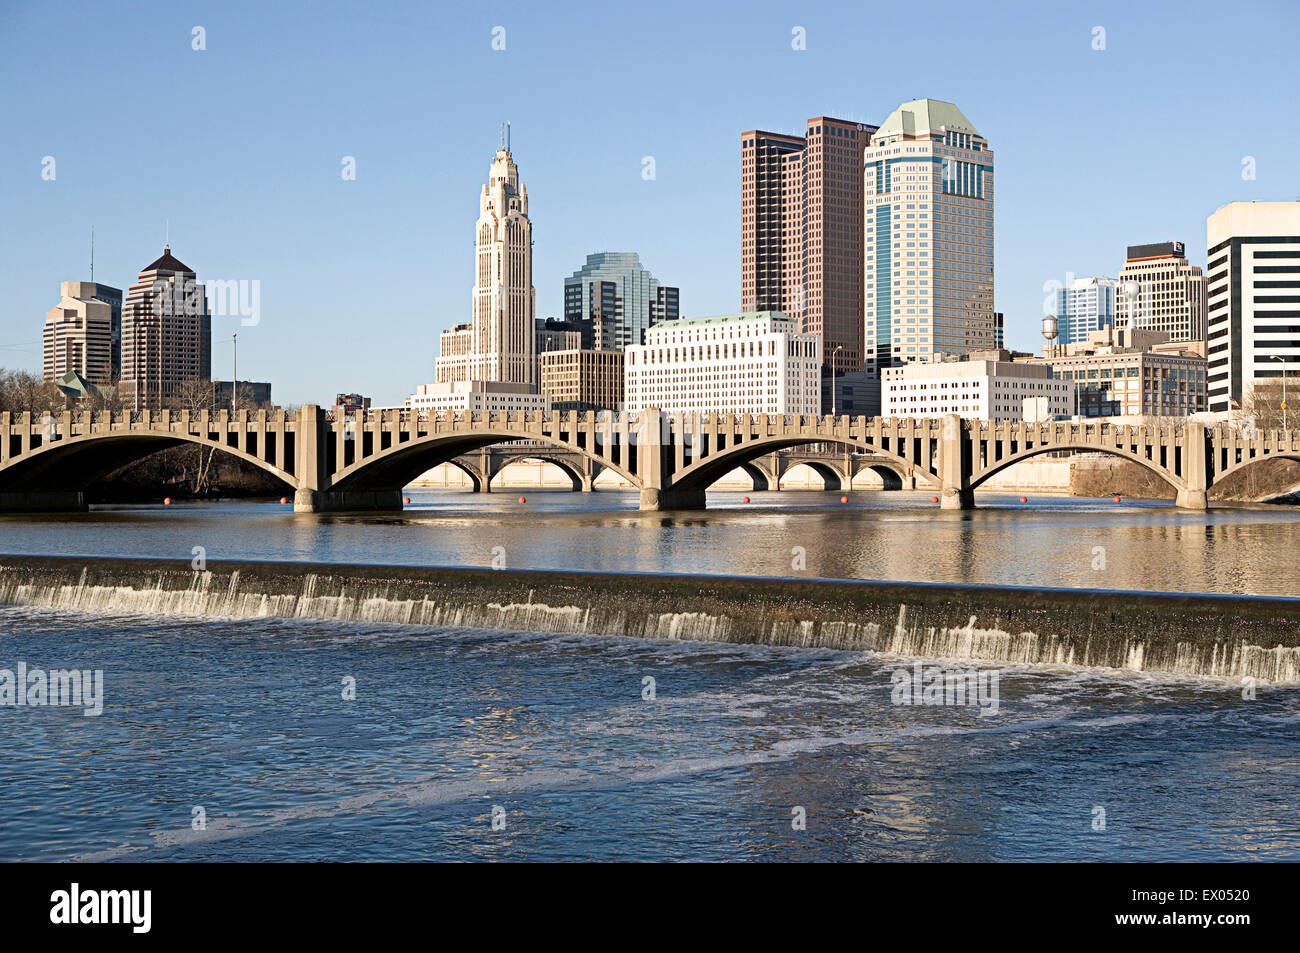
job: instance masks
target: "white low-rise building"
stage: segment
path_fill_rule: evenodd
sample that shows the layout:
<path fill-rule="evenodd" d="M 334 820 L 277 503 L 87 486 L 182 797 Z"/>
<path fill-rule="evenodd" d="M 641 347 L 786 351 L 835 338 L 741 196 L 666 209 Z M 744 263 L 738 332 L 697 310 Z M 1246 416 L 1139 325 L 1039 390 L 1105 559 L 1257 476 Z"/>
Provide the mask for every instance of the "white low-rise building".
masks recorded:
<path fill-rule="evenodd" d="M 415 394 L 405 399 L 406 408 L 422 411 L 535 411 L 550 412 L 550 398 L 544 394 L 532 393 L 528 385 L 493 381 L 458 381 L 421 385 Z"/>
<path fill-rule="evenodd" d="M 1040 402 L 1030 401 L 1034 417 L 1068 417 L 1074 414 L 1074 394 L 1072 386 L 1053 378 L 1051 366 L 1014 361 L 1004 352 L 973 353 L 967 360 L 907 364 L 882 370 L 882 415 L 888 417 L 931 417 L 952 414 L 975 420 L 1025 420 L 1026 398 L 1046 398 L 1046 408 Z"/>
<path fill-rule="evenodd" d="M 644 343 L 625 348 L 624 408 L 632 412 L 652 407 L 671 412 L 703 412 L 816 415 L 820 413 L 822 348 L 819 334 L 799 332 L 797 322 L 780 312 L 768 311 L 668 321 L 647 330 Z"/>

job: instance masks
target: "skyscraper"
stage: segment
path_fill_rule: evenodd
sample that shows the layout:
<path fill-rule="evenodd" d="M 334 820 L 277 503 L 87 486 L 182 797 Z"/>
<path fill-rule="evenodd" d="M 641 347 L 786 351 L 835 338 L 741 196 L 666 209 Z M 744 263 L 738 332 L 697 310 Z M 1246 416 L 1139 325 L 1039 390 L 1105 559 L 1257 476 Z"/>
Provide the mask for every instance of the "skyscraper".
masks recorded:
<path fill-rule="evenodd" d="M 993 306 L 994 278 L 994 157 L 985 139 L 955 104 L 928 98 L 901 104 L 875 132 L 865 153 L 865 346 L 868 369 L 992 349 L 997 339 Z"/>
<path fill-rule="evenodd" d="M 661 321 L 679 318 L 679 293 L 677 288 L 662 285 L 641 263 L 635 252 L 601 252 L 588 255 L 585 264 L 564 281 L 564 321 L 569 324 L 580 324 L 583 329 L 583 348 L 622 349 L 628 345 L 643 343 L 645 331 Z"/>
<path fill-rule="evenodd" d="M 103 287 L 90 282 L 61 282 L 61 301 L 47 312 L 43 333 L 43 377 L 48 383 L 72 371 L 94 384 L 105 385 L 110 382 L 112 373 L 111 347 L 112 343 L 112 305 L 98 296 L 98 288 Z M 117 299 L 120 305 L 121 293 L 117 290 Z"/>
<path fill-rule="evenodd" d="M 159 409 L 168 399 L 177 395 L 183 383 L 190 380 L 211 380 L 211 319 L 204 286 L 199 283 L 194 271 L 172 256 L 169 245 L 165 245 L 162 256 L 145 267 L 129 290 L 123 307 L 122 328 L 122 377 L 120 388 L 124 397 L 133 401 L 136 409 Z"/>
<path fill-rule="evenodd" d="M 1068 286 L 1056 289 L 1053 313 L 1058 320 L 1059 344 L 1087 343 L 1090 332 L 1114 325 L 1115 317 L 1116 280 L 1102 277 L 1074 278 Z"/>
<path fill-rule="evenodd" d="M 506 135 L 491 164 L 488 182 L 481 188 L 480 211 L 476 225 L 475 282 L 472 293 L 472 320 L 441 335 L 440 355 L 435 363 L 436 382 L 493 381 L 524 385 L 536 391 L 535 326 L 535 292 L 532 281 L 531 232 L 526 188 L 520 181 Z"/>
<path fill-rule="evenodd" d="M 1206 338 L 1206 279 L 1200 267 L 1191 265 L 1186 260 L 1183 243 L 1173 241 L 1129 247 L 1126 262 L 1120 271 L 1116 299 L 1115 326 L 1119 329 L 1134 328 L 1168 333 L 1170 342 L 1200 341 Z"/>
<path fill-rule="evenodd" d="M 804 138 L 751 129 L 741 135 L 742 312 L 781 311 L 798 322 L 801 332 L 820 335 L 825 366 L 833 364 L 840 375 L 863 367 L 863 151 L 875 127 L 822 116 L 808 120 Z"/>
<path fill-rule="evenodd" d="M 1208 390 L 1210 411 L 1224 411 L 1245 404 L 1258 383 L 1276 383 L 1285 373 L 1289 382 L 1300 364 L 1300 202 L 1232 202 L 1218 209 L 1207 218 L 1208 280 Z M 1289 415 L 1288 426 L 1300 424 L 1300 414 Z"/>

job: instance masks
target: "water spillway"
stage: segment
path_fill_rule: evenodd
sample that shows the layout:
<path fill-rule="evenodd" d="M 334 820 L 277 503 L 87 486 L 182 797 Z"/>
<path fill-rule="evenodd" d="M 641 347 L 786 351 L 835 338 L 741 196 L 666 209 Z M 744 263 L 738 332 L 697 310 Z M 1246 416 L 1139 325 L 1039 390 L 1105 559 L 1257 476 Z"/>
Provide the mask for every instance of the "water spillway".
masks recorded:
<path fill-rule="evenodd" d="M 155 614 L 221 618 L 275 617 L 796 646 L 1002 663 L 1069 665 L 1300 683 L 1300 599 L 968 585 L 810 579 L 221 561 L 194 571 L 188 562 L 113 558 L 0 556 L 0 603 L 110 614 Z"/>

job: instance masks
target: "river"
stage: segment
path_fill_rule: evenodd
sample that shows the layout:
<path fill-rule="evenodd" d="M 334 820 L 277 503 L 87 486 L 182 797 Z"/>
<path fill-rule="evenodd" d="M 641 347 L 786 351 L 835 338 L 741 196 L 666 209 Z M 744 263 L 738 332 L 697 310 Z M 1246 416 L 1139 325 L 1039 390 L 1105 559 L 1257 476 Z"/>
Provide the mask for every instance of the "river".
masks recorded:
<path fill-rule="evenodd" d="M 1300 858 L 1300 688 L 1139 671 L 968 661 L 963 666 L 997 673 L 995 704 L 899 704 L 896 690 L 922 660 L 876 652 L 302 618 L 201 618 L 153 613 L 0 605 L 0 665 L 102 671 L 103 713 L 68 707 L 1 707 L 7 762 L 0 788 L 0 860 L 1028 860 L 1231 860 Z M 398 516 L 297 516 L 274 504 L 184 505 L 97 510 L 86 514 L 0 517 L 0 552 L 190 560 L 199 546 L 205 558 L 426 566 L 488 566 L 496 556 L 514 568 L 845 578 L 1296 595 L 1300 574 L 1293 562 L 1300 516 L 1286 508 L 1219 509 L 1200 515 L 1153 503 L 982 496 L 974 513 L 941 513 L 925 493 L 789 493 L 711 494 L 707 513 L 640 514 L 632 494 L 522 491 L 525 497 L 412 491 L 413 506 Z"/>

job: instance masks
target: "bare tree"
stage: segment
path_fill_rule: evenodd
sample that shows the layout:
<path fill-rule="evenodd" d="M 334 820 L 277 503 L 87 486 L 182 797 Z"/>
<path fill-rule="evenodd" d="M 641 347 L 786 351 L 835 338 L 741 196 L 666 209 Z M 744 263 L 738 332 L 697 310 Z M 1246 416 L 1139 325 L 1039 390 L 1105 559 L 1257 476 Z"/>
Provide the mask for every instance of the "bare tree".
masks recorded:
<path fill-rule="evenodd" d="M 55 384 L 29 372 L 0 369 L 0 412 L 7 411 L 16 414 L 26 412 L 36 415 L 61 412 L 68 405 L 65 395 Z"/>
<path fill-rule="evenodd" d="M 1288 426 L 1300 425 L 1300 419 L 1293 411 L 1293 404 L 1300 388 L 1300 379 L 1291 382 L 1288 377 L 1284 385 L 1283 380 L 1262 380 L 1253 384 L 1244 401 L 1243 412 L 1249 418 L 1253 418 L 1255 428 L 1259 430 L 1283 429 L 1284 419 Z M 1283 401 L 1284 388 L 1286 397 L 1286 411 L 1284 414 Z"/>
<path fill-rule="evenodd" d="M 217 402 L 214 384 L 210 381 L 198 379 L 187 379 L 180 384 L 168 402 L 170 409 L 188 411 L 191 417 L 197 419 L 205 410 L 215 416 Z M 208 490 L 216 448 L 195 445 L 186 449 L 187 469 L 191 460 L 194 470 L 194 479 L 190 481 L 194 494 L 202 494 Z"/>

